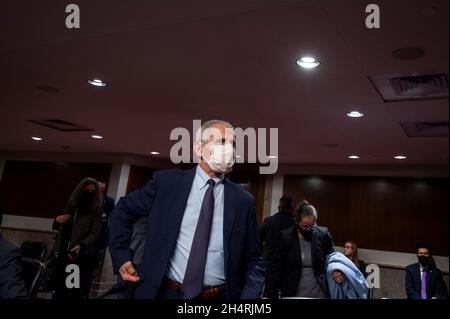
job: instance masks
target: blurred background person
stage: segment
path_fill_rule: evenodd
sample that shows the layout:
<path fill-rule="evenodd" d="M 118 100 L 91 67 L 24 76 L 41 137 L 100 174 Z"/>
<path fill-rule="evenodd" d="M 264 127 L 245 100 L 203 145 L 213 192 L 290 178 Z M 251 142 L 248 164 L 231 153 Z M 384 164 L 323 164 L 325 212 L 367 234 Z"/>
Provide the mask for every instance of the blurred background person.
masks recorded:
<path fill-rule="evenodd" d="M 418 262 L 410 265 L 406 267 L 406 273 L 405 286 L 408 299 L 444 299 L 448 298 L 448 290 L 442 276 L 442 272 L 435 266 L 431 254 L 431 249 L 428 245 L 419 243 L 416 250 L 417 254 Z"/>
<path fill-rule="evenodd" d="M 115 201 L 114 198 L 107 196 L 106 191 L 106 186 L 107 186 L 105 182 L 99 181 L 98 184 L 103 196 L 103 208 L 101 229 L 97 246 L 97 267 L 100 268 L 102 267 L 105 255 L 106 249 L 108 245 L 109 233 L 109 221 L 110 217 L 115 205 Z"/>
<path fill-rule="evenodd" d="M 100 234 L 101 228 L 103 209 L 103 196 L 99 186 L 96 180 L 91 178 L 86 178 L 79 183 L 70 197 L 63 214 L 59 215 L 55 218 L 54 227 L 58 232 L 54 248 L 57 260 L 55 273 L 56 299 L 83 299 L 88 298 L 92 279 L 92 275 L 96 262 L 96 258 L 95 254 L 98 240 Z M 68 275 L 65 271 L 68 264 L 77 264 L 80 270 L 80 288 L 67 289 L 65 282 Z"/>
<path fill-rule="evenodd" d="M 353 263 L 366 278 L 366 273 L 365 268 L 366 270 L 366 265 L 362 259 L 361 261 L 358 257 L 358 248 L 355 242 L 351 241 L 347 241 L 344 245 L 344 255 L 352 261 Z"/>
<path fill-rule="evenodd" d="M 277 298 L 279 294 L 283 297 L 322 298 L 327 298 L 328 294 L 326 278 L 326 256 L 335 251 L 333 241 L 328 229 L 317 225 L 317 221 L 318 213 L 315 207 L 306 201 L 302 201 L 298 206 L 294 213 L 296 226 L 281 231 L 280 236 L 267 248 L 268 250 L 265 256 L 267 270 L 266 275 L 266 283 L 263 298 Z M 334 280 L 342 282 L 343 278 L 342 273 L 336 272 L 333 276 Z"/>
<path fill-rule="evenodd" d="M 279 233 L 281 230 L 289 228 L 295 225 L 293 213 L 294 208 L 293 203 L 292 197 L 288 196 L 282 196 L 279 201 L 278 212 L 272 216 L 267 217 L 264 221 L 260 228 L 259 233 L 261 247 L 261 251 L 264 252 L 264 247 L 270 244 Z"/>
<path fill-rule="evenodd" d="M 0 299 L 21 299 L 28 298 L 27 290 L 24 281 L 21 276 L 22 270 L 20 263 L 21 255 L 20 250 L 12 244 L 3 238 L 0 231 Z M 0 227 L 2 222 L 2 215 L 0 212 Z"/>

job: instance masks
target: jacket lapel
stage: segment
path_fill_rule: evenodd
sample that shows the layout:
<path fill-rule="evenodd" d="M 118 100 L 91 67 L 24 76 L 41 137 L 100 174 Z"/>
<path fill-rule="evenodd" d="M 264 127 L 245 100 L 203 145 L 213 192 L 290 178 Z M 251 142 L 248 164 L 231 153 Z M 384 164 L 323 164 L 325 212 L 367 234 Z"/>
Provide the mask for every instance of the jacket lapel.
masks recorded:
<path fill-rule="evenodd" d="M 235 217 L 236 211 L 236 207 L 238 196 L 236 189 L 230 184 L 232 183 L 228 178 L 224 178 L 224 202 L 223 225 L 223 235 L 225 254 L 227 254 L 229 241 L 231 234 Z"/>
<path fill-rule="evenodd" d="M 416 265 L 416 272 L 415 270 L 416 276 L 415 275 L 416 279 L 416 284 L 419 288 L 420 287 L 422 286 L 421 279 L 421 272 L 420 265 L 418 262 Z"/>
<path fill-rule="evenodd" d="M 293 246 L 293 254 L 295 254 L 295 261 L 296 259 L 299 263 L 301 268 L 302 266 L 302 253 L 298 231 L 296 227 L 295 226 L 293 230 L 291 233 L 291 242 Z"/>
<path fill-rule="evenodd" d="M 170 228 L 176 231 L 176 236 L 178 234 L 184 214 L 186 206 L 195 176 L 196 172 L 196 167 L 192 169 L 184 171 L 182 175 L 178 181 L 175 189 L 176 197 L 172 218 L 171 225 L 174 226 Z"/>
<path fill-rule="evenodd" d="M 429 267 L 429 268 L 426 272 L 426 287 L 430 287 L 429 286 L 431 280 L 431 276 L 432 277 L 434 273 L 433 271 L 433 267 Z"/>

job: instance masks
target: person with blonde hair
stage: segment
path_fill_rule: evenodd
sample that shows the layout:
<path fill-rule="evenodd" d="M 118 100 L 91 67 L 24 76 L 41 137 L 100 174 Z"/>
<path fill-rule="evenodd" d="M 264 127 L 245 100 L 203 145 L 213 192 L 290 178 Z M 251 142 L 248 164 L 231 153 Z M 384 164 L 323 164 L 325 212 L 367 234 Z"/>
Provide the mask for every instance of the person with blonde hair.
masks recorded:
<path fill-rule="evenodd" d="M 366 277 L 366 270 L 365 272 L 366 265 L 363 261 L 358 258 L 358 248 L 356 243 L 352 241 L 346 241 L 344 245 L 344 255 L 351 260 L 356 267 L 360 270 L 362 274 Z"/>

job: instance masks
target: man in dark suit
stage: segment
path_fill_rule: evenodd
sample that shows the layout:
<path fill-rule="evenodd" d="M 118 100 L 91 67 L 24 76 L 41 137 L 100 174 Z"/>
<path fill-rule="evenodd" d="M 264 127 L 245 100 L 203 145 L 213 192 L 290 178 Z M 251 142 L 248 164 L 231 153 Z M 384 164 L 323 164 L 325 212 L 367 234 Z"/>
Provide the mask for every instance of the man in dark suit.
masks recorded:
<path fill-rule="evenodd" d="M 286 229 L 295 225 L 293 213 L 293 199 L 289 196 L 282 196 L 279 201 L 278 212 L 272 216 L 266 217 L 259 231 L 259 237 L 262 248 L 269 245 L 273 242 L 275 236 L 277 236 L 280 231 Z"/>
<path fill-rule="evenodd" d="M 419 244 L 418 243 L 417 248 L 418 263 L 412 264 L 406 267 L 406 273 L 405 286 L 408 299 L 444 299 L 448 298 L 448 293 L 446 285 L 443 279 L 441 271 L 435 266 L 432 258 L 430 249 L 427 245 Z"/>
<path fill-rule="evenodd" d="M 263 294 L 264 298 L 292 297 L 309 298 L 328 298 L 328 290 L 326 280 L 326 256 L 334 251 L 334 247 L 331 235 L 326 227 L 317 226 L 316 224 L 318 213 L 314 206 L 305 201 L 295 209 L 295 225 L 287 229 L 283 230 L 274 238 L 274 242 L 268 247 L 265 256 L 267 271 L 264 293 Z M 343 281 L 343 275 L 336 271 L 333 275 L 334 280 L 339 283 Z"/>
<path fill-rule="evenodd" d="M 115 204 L 114 198 L 108 196 L 106 192 L 106 183 L 102 181 L 99 181 L 98 184 L 101 191 L 103 195 L 103 206 L 102 223 L 101 230 L 97 244 L 96 250 L 95 255 L 96 253 L 96 267 L 102 267 L 103 265 L 104 258 L 108 244 L 109 236 L 109 226 L 110 216 L 114 208 Z"/>
<path fill-rule="evenodd" d="M 21 276 L 22 270 L 20 264 L 21 255 L 20 250 L 3 238 L 0 232 L 0 299 L 19 299 L 28 298 L 27 290 L 24 282 Z M 0 213 L 0 224 L 1 226 L 2 216 Z"/>
<path fill-rule="evenodd" d="M 194 147 L 195 154 L 200 158 L 199 165 L 189 170 L 163 170 L 155 172 L 151 181 L 143 188 L 129 194 L 120 200 L 112 214 L 110 241 L 110 250 L 114 267 L 118 270 L 123 280 L 137 283 L 135 298 L 191 299 L 196 298 L 259 298 L 264 282 L 264 272 L 263 261 L 260 253 L 256 226 L 255 199 L 239 186 L 227 179 L 224 174 L 230 172 L 234 163 L 234 132 L 232 126 L 226 121 L 213 120 L 203 124 L 196 136 Z M 135 269 L 129 247 L 134 222 L 143 216 L 148 216 L 146 243 L 142 263 Z"/>

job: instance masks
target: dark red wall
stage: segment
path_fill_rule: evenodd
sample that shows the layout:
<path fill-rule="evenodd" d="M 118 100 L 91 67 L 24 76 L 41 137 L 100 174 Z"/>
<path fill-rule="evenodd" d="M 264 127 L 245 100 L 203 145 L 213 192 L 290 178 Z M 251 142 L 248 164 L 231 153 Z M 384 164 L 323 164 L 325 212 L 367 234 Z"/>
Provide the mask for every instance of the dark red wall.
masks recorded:
<path fill-rule="evenodd" d="M 104 181 L 108 183 L 111 170 L 111 165 L 102 163 L 75 163 L 20 161 L 7 161 L 4 170 L 0 183 L 0 211 L 5 214 L 11 214 L 38 217 L 51 218 L 62 212 L 73 190 L 82 179 L 89 177 Z"/>
<path fill-rule="evenodd" d="M 394 178 L 362 177 L 338 177 L 324 176 L 318 177 L 291 175 L 286 175 L 284 181 L 284 193 L 294 197 L 296 201 L 306 199 L 316 206 L 319 212 L 319 218 L 318 223 L 328 227 L 332 233 L 336 244 L 342 244 L 347 240 L 353 240 L 361 247 L 372 249 L 406 252 L 413 252 L 417 241 L 425 241 L 431 243 L 436 254 L 448 256 L 448 179 L 428 179 Z"/>

